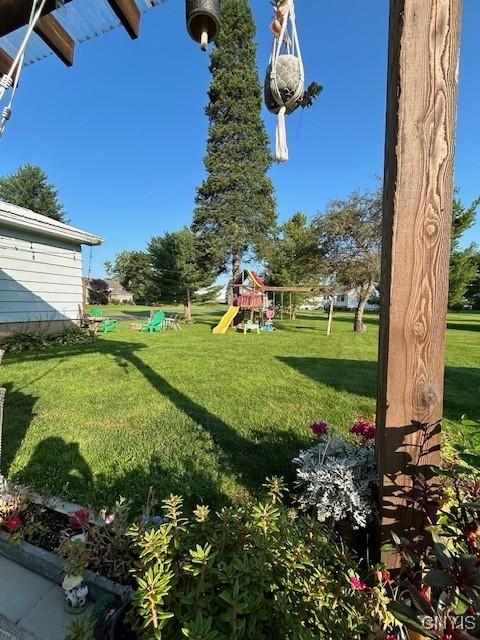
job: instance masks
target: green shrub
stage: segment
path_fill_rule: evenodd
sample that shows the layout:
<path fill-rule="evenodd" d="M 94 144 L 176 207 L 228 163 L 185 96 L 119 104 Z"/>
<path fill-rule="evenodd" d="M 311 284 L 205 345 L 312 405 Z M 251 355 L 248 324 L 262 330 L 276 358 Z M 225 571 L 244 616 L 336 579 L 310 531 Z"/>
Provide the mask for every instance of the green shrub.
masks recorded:
<path fill-rule="evenodd" d="M 130 533 L 139 557 L 134 574 L 137 584 L 134 600 L 135 611 L 131 617 L 138 623 L 137 632 L 141 638 L 177 639 L 184 636 L 200 640 L 247 639 L 297 639 L 328 638 L 332 640 L 354 640 L 363 638 L 371 625 L 364 593 L 351 585 L 356 566 L 355 559 L 332 539 L 319 522 L 282 503 L 283 483 L 274 478 L 264 499 L 223 510 L 213 515 L 207 506 L 197 506 L 190 521 L 182 514 L 182 498 L 173 496 L 163 502 L 163 516 L 145 516 L 142 524 L 133 526 Z"/>
<path fill-rule="evenodd" d="M 76 327 L 72 327 L 47 337 L 51 345 L 58 346 L 64 346 L 80 344 L 91 342 L 92 338 L 87 330 Z"/>
<path fill-rule="evenodd" d="M 6 337 L 2 342 L 2 346 L 7 352 L 16 353 L 32 351 L 38 351 L 46 349 L 49 347 L 49 342 L 46 336 L 37 334 L 32 332 L 19 332 Z"/>
<path fill-rule="evenodd" d="M 32 332 L 21 332 L 13 334 L 5 338 L 2 343 L 2 347 L 7 351 L 11 353 L 17 353 L 44 350 L 54 346 L 66 346 L 86 343 L 93 340 L 88 331 L 77 327 L 72 327 L 57 333 L 48 335 L 44 335 Z"/>

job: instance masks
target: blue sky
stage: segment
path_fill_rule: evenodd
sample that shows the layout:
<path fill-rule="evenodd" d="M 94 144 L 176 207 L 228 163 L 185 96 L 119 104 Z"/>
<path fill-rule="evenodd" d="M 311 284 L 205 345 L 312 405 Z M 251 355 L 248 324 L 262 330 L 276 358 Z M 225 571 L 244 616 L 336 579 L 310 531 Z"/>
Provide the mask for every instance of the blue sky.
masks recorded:
<path fill-rule="evenodd" d="M 54 56 L 25 69 L 13 117 L 0 144 L 0 175 L 14 171 L 22 163 L 40 164 L 58 187 L 72 224 L 103 236 L 105 245 L 93 250 L 92 275 L 103 275 L 103 263 L 123 249 L 143 249 L 150 237 L 191 223 L 195 189 L 204 176 L 203 159 L 207 129 L 204 111 L 209 80 L 208 59 L 185 34 L 183 0 L 171 0 L 143 16 L 141 38 L 133 43 L 121 29 L 77 47 L 75 67 L 67 70 Z M 296 0 L 298 23 L 308 81 L 316 80 L 326 88 L 314 109 L 295 113 L 288 121 L 290 162 L 273 167 L 270 175 L 275 185 L 280 220 L 300 210 L 310 216 L 321 210 L 330 199 L 341 197 L 356 188 L 369 188 L 383 171 L 383 161 L 388 0 L 337 0 L 331 2 L 316 0 Z M 478 109 L 480 90 L 478 35 L 480 28 L 480 5 L 477 0 L 465 0 L 460 85 L 456 178 L 463 199 L 468 202 L 480 193 L 480 132 Z M 258 32 L 260 74 L 263 78 L 271 44 L 268 26 L 271 8 L 268 0 L 252 0 Z M 465 238 L 465 242 L 480 241 L 480 220 Z M 273 137 L 275 118 L 265 111 L 264 116 L 269 134 Z"/>

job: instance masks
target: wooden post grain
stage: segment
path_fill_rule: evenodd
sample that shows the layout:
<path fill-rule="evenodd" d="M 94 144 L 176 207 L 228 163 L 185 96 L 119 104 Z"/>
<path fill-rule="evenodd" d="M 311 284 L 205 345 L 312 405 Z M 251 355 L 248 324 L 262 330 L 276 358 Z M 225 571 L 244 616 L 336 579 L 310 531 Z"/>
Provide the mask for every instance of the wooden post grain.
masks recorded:
<path fill-rule="evenodd" d="M 444 351 L 448 287 L 458 70 L 461 12 L 461 0 L 391 0 L 390 17 L 386 147 L 384 197 L 384 222 L 381 287 L 381 311 L 377 408 L 377 453 L 380 478 L 381 543 L 390 543 L 392 530 L 411 539 L 418 530 L 421 516 L 413 501 L 421 474 L 429 478 L 432 493 L 437 485 L 429 466 L 438 464 L 440 459 L 440 429 L 443 411 Z M 393 568 L 397 563 L 396 555 L 382 547 L 382 560 Z"/>

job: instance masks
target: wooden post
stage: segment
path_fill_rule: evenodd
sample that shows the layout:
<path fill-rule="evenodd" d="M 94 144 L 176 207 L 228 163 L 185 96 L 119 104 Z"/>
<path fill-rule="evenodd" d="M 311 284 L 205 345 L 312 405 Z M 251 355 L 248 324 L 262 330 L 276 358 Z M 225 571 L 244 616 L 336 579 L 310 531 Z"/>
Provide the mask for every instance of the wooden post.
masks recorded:
<path fill-rule="evenodd" d="M 332 332 L 333 314 L 333 296 L 330 296 L 330 302 L 328 319 L 327 330 L 327 336 L 330 336 Z"/>
<path fill-rule="evenodd" d="M 390 543 L 392 531 L 412 539 L 420 524 L 421 514 L 408 499 L 415 496 L 415 480 L 421 473 L 430 478 L 432 492 L 437 484 L 429 466 L 438 464 L 440 459 L 440 432 L 443 409 L 444 352 L 448 287 L 458 66 L 461 14 L 461 0 L 391 0 L 390 13 L 389 55 L 382 267 L 380 344 L 377 407 L 377 451 L 380 479 L 381 543 Z M 397 555 L 382 549 L 382 560 L 392 567 L 397 565 Z"/>
<path fill-rule="evenodd" d="M 2 472 L 2 453 L 3 433 L 3 422 L 4 404 L 6 392 L 6 388 L 0 388 L 0 476 L 2 475 L 1 470 Z"/>

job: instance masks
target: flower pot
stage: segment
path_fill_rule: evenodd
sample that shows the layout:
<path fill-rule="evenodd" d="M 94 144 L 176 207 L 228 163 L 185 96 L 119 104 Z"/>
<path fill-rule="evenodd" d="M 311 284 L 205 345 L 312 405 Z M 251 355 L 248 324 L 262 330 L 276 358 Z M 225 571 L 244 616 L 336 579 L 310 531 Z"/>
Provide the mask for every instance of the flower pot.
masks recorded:
<path fill-rule="evenodd" d="M 85 610 L 87 606 L 89 589 L 84 580 L 84 577 L 80 575 L 66 575 L 62 584 L 65 598 L 65 610 L 69 613 L 78 614 Z"/>

